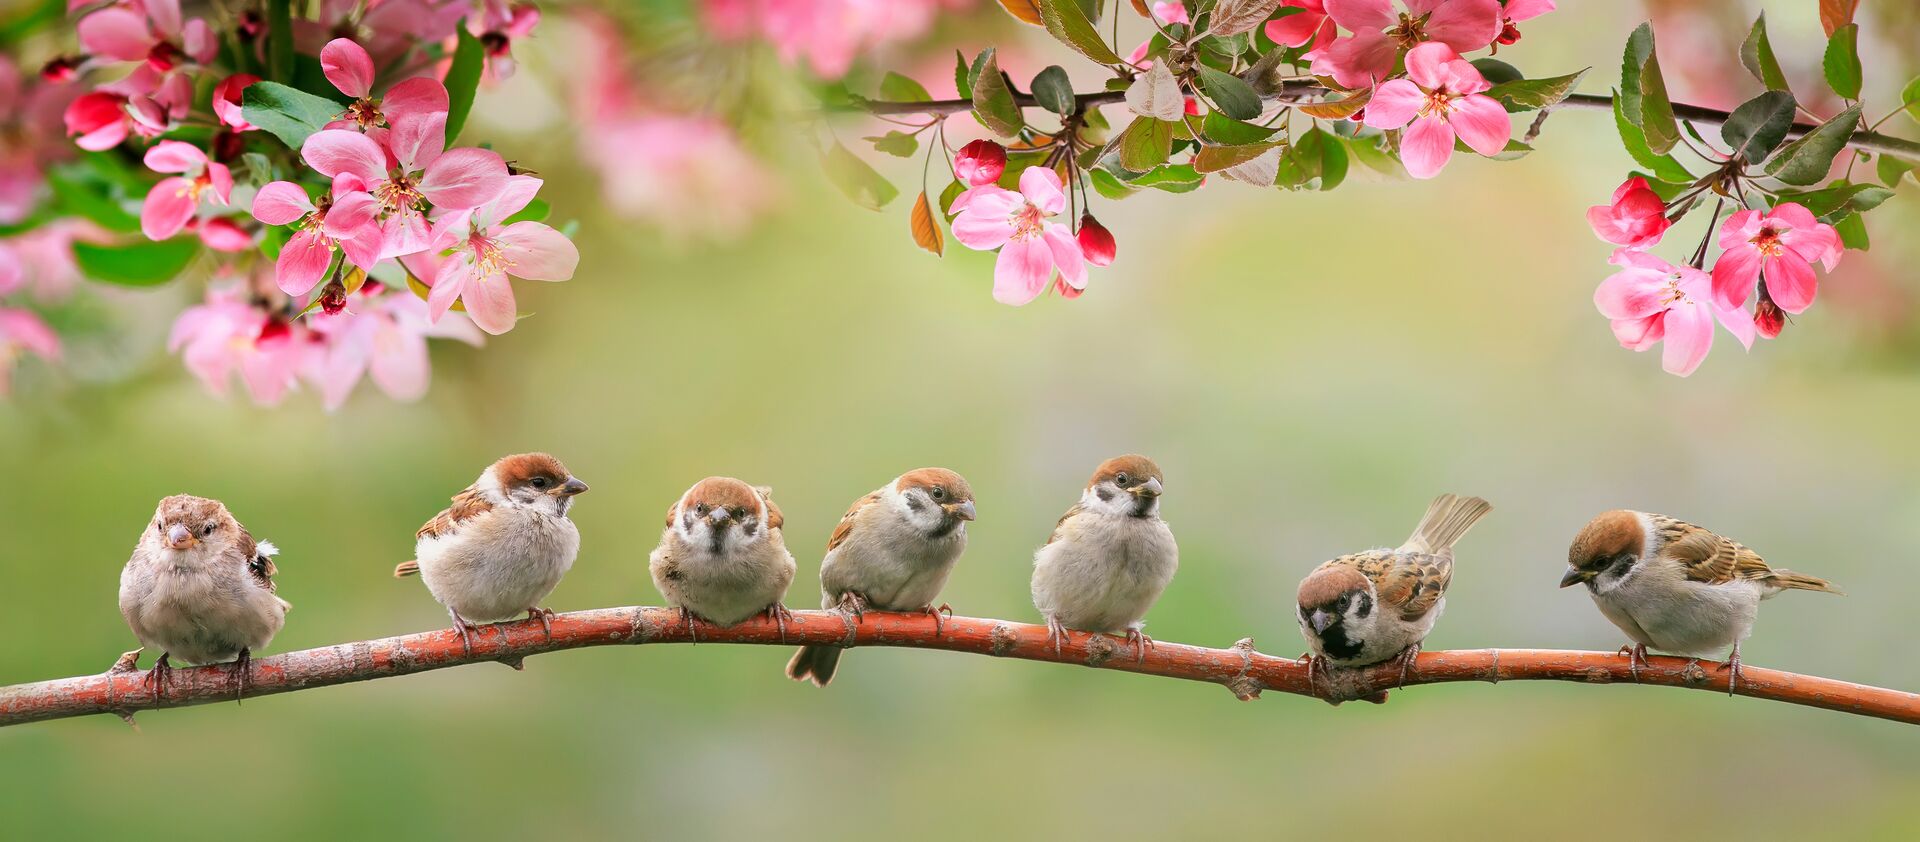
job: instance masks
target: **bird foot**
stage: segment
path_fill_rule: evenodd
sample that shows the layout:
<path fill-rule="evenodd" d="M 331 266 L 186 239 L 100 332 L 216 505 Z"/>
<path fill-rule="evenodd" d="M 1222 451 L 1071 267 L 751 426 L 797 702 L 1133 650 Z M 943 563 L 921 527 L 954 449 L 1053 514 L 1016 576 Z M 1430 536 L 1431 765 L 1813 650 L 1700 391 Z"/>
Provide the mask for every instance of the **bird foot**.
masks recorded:
<path fill-rule="evenodd" d="M 455 611 L 449 607 L 448 613 L 452 621 L 452 628 L 460 637 L 463 649 L 463 655 L 471 656 L 473 650 L 472 643 L 472 634 L 475 627 L 468 622 Z"/>
<path fill-rule="evenodd" d="M 153 694 L 156 705 L 165 698 L 166 688 L 171 679 L 172 669 L 168 654 L 163 652 L 156 661 L 154 665 L 146 674 L 143 683 L 147 684 Z"/>
<path fill-rule="evenodd" d="M 778 630 L 780 642 L 784 645 L 787 641 L 786 628 L 793 617 L 792 612 L 782 603 L 777 601 L 765 608 L 764 613 L 775 622 Z"/>
<path fill-rule="evenodd" d="M 1741 662 L 1738 645 L 1735 645 L 1727 661 L 1719 668 L 1729 672 L 1729 681 L 1728 692 L 1729 696 L 1734 695 L 1741 678 Z"/>
<path fill-rule="evenodd" d="M 556 613 L 551 609 L 534 606 L 527 609 L 528 620 L 538 620 L 541 625 L 547 641 L 552 642 L 551 622 Z"/>
<path fill-rule="evenodd" d="M 1138 627 L 1128 629 L 1124 637 L 1125 641 L 1136 648 L 1136 663 L 1144 663 L 1147 650 L 1155 647 L 1155 642 Z"/>
<path fill-rule="evenodd" d="M 867 597 L 857 592 L 848 591 L 843 593 L 836 605 L 836 609 L 842 613 L 854 617 L 857 622 L 863 622 L 865 612 L 871 604 Z"/>
<path fill-rule="evenodd" d="M 249 648 L 242 648 L 239 652 L 228 673 L 228 684 L 235 689 L 236 705 L 241 704 L 245 693 L 252 683 L 251 670 L 252 657 Z"/>
<path fill-rule="evenodd" d="M 1635 683 L 1640 683 L 1640 669 L 1648 666 L 1647 655 L 1647 646 L 1643 644 L 1636 644 L 1628 646 L 1622 646 L 1616 654 L 1625 655 L 1629 660 L 1629 667 L 1630 675 Z"/>
<path fill-rule="evenodd" d="M 1315 696 L 1327 699 L 1318 689 L 1318 676 L 1326 672 L 1327 668 L 1325 659 L 1320 656 L 1310 653 L 1303 653 L 1298 660 L 1303 660 L 1307 662 L 1307 675 L 1309 682 L 1309 692 Z"/>
<path fill-rule="evenodd" d="M 1055 617 L 1049 616 L 1046 619 L 1048 631 L 1048 639 L 1056 656 L 1061 655 L 1063 643 L 1071 643 L 1070 632 L 1062 622 Z"/>
<path fill-rule="evenodd" d="M 1408 677 L 1409 670 L 1414 663 L 1421 650 L 1421 643 L 1414 643 L 1406 648 L 1398 658 L 1400 662 L 1400 674 L 1398 688 L 1404 688 Z M 1384 703 L 1386 694 L 1382 693 L 1382 697 L 1379 703 Z"/>
<path fill-rule="evenodd" d="M 144 647 L 121 654 L 108 671 L 109 674 L 117 674 L 133 672 L 137 671 L 137 665 L 139 657 L 144 651 Z"/>
<path fill-rule="evenodd" d="M 950 605 L 943 603 L 937 607 L 930 604 L 918 610 L 932 617 L 935 624 L 935 636 L 940 637 L 943 632 L 942 613 L 948 618 L 953 617 L 953 610 Z"/>
<path fill-rule="evenodd" d="M 682 619 L 686 626 L 691 643 L 697 644 L 698 640 L 698 635 L 696 623 L 697 618 L 691 610 L 685 607 L 679 608 Z"/>

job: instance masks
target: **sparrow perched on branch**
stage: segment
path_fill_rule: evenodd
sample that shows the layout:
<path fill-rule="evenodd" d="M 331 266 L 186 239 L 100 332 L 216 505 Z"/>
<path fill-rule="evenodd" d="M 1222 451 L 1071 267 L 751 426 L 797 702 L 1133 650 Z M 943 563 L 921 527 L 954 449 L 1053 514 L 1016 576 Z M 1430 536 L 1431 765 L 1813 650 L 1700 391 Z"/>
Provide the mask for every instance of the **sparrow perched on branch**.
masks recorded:
<path fill-rule="evenodd" d="M 836 608 L 858 616 L 868 609 L 924 612 L 933 616 L 937 634 L 940 627 L 940 608 L 933 604 L 967 543 L 966 524 L 975 518 L 974 496 L 964 477 L 944 468 L 922 468 L 902 475 L 854 503 L 830 535 L 821 569 L 823 608 Z M 810 646 L 801 648 L 786 667 L 789 678 L 812 681 L 819 687 L 831 682 L 844 648 L 835 646 Z"/>
<path fill-rule="evenodd" d="M 523 613 L 539 621 L 550 637 L 552 611 L 539 605 L 551 593 L 576 559 L 580 534 L 568 514 L 576 496 L 589 489 L 560 462 L 544 452 L 505 456 L 488 467 L 474 483 L 452 498 L 452 504 L 417 530 L 415 559 L 394 568 L 396 578 L 419 574 L 436 600 L 447 609 L 466 651 L 470 652 L 473 625 L 509 620 Z"/>
<path fill-rule="evenodd" d="M 1035 606 L 1046 620 L 1056 653 L 1071 629 L 1123 635 L 1136 647 L 1136 658 L 1142 660 L 1153 641 L 1142 632 L 1146 613 L 1173 578 L 1178 565 L 1178 549 L 1169 526 L 1158 516 L 1164 481 L 1160 469 L 1145 456 L 1125 455 L 1104 461 L 1090 479 L 1079 501 L 1062 516 L 1047 543 L 1036 552 L 1031 591 Z"/>
<path fill-rule="evenodd" d="M 1345 668 L 1367 666 L 1400 657 L 1402 678 L 1442 613 L 1454 559 L 1453 546 L 1492 506 L 1481 498 L 1444 494 L 1435 498 L 1408 540 L 1395 550 L 1380 549 L 1342 556 L 1319 565 L 1299 585 L 1297 597 L 1299 627 L 1311 650 L 1310 676 L 1330 664 Z"/>
<path fill-rule="evenodd" d="M 778 623 L 783 637 L 789 613 L 782 601 L 797 568 L 783 541 L 781 512 L 771 500 L 771 490 L 726 477 L 709 477 L 695 484 L 669 508 L 661 541 L 649 557 L 652 579 L 671 607 L 679 608 L 692 633 L 695 617 L 723 627 L 736 625 L 758 614 L 767 614 Z"/>
<path fill-rule="evenodd" d="M 173 659 L 192 665 L 234 661 L 233 673 L 242 693 L 250 680 L 251 651 L 266 647 L 283 626 L 290 604 L 275 595 L 273 557 L 278 551 L 269 542 L 256 542 L 220 501 L 186 495 L 163 498 L 122 572 L 119 596 L 121 613 L 143 647 L 161 652 L 148 676 L 157 694 L 163 694 Z M 141 649 L 122 655 L 114 671 L 134 670 Z"/>
<path fill-rule="evenodd" d="M 1729 692 L 1738 684 L 1740 673 L 1739 645 L 1751 632 L 1760 601 L 1790 589 L 1842 593 L 1826 580 L 1770 567 L 1758 554 L 1741 544 L 1703 528 L 1664 515 L 1614 509 L 1596 517 L 1573 539 L 1561 588 L 1584 583 L 1601 613 L 1635 642 L 1624 649 L 1636 680 L 1649 648 L 1697 659 L 1732 647 L 1724 668 L 1730 671 Z"/>

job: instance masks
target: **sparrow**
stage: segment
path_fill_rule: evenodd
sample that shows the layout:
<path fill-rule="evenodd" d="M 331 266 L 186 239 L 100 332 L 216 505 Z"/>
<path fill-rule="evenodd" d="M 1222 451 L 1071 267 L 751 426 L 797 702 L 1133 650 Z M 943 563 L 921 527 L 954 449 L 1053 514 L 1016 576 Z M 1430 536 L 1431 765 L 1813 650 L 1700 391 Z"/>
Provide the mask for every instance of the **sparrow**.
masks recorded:
<path fill-rule="evenodd" d="M 1435 498 L 1407 541 L 1396 549 L 1379 549 L 1341 556 L 1318 566 L 1303 579 L 1297 590 L 1297 620 L 1310 650 L 1309 677 L 1332 666 L 1347 668 L 1367 666 L 1400 658 L 1403 684 L 1407 670 L 1442 613 L 1454 559 L 1453 545 L 1480 519 L 1492 510 L 1490 503 L 1480 498 L 1443 494 Z"/>
<path fill-rule="evenodd" d="M 1723 669 L 1730 671 L 1729 692 L 1738 684 L 1740 673 L 1739 644 L 1751 633 L 1760 601 L 1790 589 L 1842 593 L 1826 580 L 1771 567 L 1748 547 L 1706 529 L 1665 515 L 1615 509 L 1598 515 L 1572 540 L 1561 588 L 1583 583 L 1602 614 L 1635 642 L 1621 649 L 1636 680 L 1649 648 L 1696 659 L 1732 647 Z"/>
<path fill-rule="evenodd" d="M 186 495 L 163 498 L 122 572 L 119 595 L 121 613 L 143 648 L 123 655 L 113 671 L 131 671 L 143 649 L 155 649 L 161 653 L 146 678 L 162 695 L 174 660 L 190 665 L 234 662 L 231 675 L 242 692 L 250 681 L 251 652 L 265 648 L 283 626 L 290 605 L 275 594 L 273 557 L 278 551 L 271 543 L 255 540 L 220 501 Z"/>
<path fill-rule="evenodd" d="M 651 578 L 670 606 L 678 608 L 695 638 L 695 618 L 728 628 L 763 612 L 777 621 L 783 638 L 789 613 L 782 601 L 797 568 L 783 541 L 781 512 L 772 501 L 770 488 L 751 486 L 737 479 L 715 476 L 699 481 L 668 509 L 662 540 L 649 557 Z"/>
<path fill-rule="evenodd" d="M 476 481 L 451 499 L 453 503 L 416 531 L 415 560 L 399 564 L 393 571 L 396 578 L 419 575 L 436 601 L 446 608 L 466 652 L 470 653 L 474 625 L 509 620 L 523 613 L 539 621 L 550 638 L 552 610 L 540 606 L 576 560 L 580 541 L 578 530 L 568 516 L 575 497 L 589 489 L 558 460 L 545 452 L 505 456 L 488 467 Z"/>
<path fill-rule="evenodd" d="M 1078 502 L 1061 517 L 1047 543 L 1037 550 L 1031 588 L 1033 603 L 1045 619 L 1056 654 L 1070 629 L 1122 635 L 1136 647 L 1137 660 L 1142 660 L 1153 641 L 1142 632 L 1145 615 L 1173 577 L 1178 566 L 1178 549 L 1169 526 L 1158 516 L 1164 481 L 1160 469 L 1147 456 L 1126 455 L 1104 461 L 1091 477 Z"/>
<path fill-rule="evenodd" d="M 822 607 L 860 615 L 867 609 L 926 612 L 932 616 L 939 634 L 940 611 L 952 609 L 933 604 L 967 544 L 966 524 L 976 518 L 973 493 L 963 476 L 943 468 L 922 468 L 906 473 L 855 502 L 831 533 L 821 567 Z M 833 679 L 842 646 L 810 646 L 801 648 L 787 666 L 787 677 L 825 686 Z"/>

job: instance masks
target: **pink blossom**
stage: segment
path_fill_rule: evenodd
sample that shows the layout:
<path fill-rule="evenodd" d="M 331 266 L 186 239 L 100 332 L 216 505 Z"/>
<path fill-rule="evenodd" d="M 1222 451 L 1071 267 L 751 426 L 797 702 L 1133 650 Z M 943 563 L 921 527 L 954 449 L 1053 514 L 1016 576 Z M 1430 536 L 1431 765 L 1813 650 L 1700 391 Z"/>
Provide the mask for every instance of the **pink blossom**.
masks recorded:
<path fill-rule="evenodd" d="M 146 165 L 156 172 L 181 174 L 160 181 L 148 192 L 141 215 L 142 232 L 151 240 L 164 240 L 176 234 L 197 212 L 203 197 L 210 192 L 212 200 L 223 206 L 228 203 L 233 185 L 231 173 L 226 165 L 209 161 L 203 151 L 193 145 L 176 141 L 161 141 L 149 149 L 143 158 Z"/>
<path fill-rule="evenodd" d="M 451 250 L 451 256 L 439 266 L 427 301 L 429 319 L 436 323 L 458 299 L 473 322 L 488 333 L 499 335 L 511 329 L 519 316 L 509 277 L 541 281 L 565 281 L 573 276 L 579 257 L 576 246 L 566 236 L 541 222 L 523 221 L 503 225 L 504 220 L 525 208 L 543 183 L 539 178 L 524 175 L 511 177 L 499 197 L 476 209 L 449 213 L 435 224 L 433 250 Z"/>
<path fill-rule="evenodd" d="M 67 132 L 80 148 L 92 151 L 109 149 L 123 142 L 132 129 L 132 118 L 127 109 L 128 97 L 105 92 L 92 92 L 77 98 L 66 110 L 64 120 Z"/>
<path fill-rule="evenodd" d="M 309 369 L 318 347 L 307 328 L 270 318 L 266 312 L 246 302 L 240 289 L 209 288 L 204 303 L 187 309 L 175 321 L 168 339 L 168 352 L 180 353 L 187 369 L 215 396 L 225 398 L 233 375 L 239 375 L 254 403 L 269 406 L 277 404 L 296 383 L 301 372 Z"/>
<path fill-rule="evenodd" d="M 0 308 L 0 397 L 8 394 L 14 362 L 26 353 L 31 353 L 45 360 L 56 361 L 60 358 L 61 347 L 57 336 L 35 312 L 24 309 Z"/>
<path fill-rule="evenodd" d="M 1716 319 L 1746 347 L 1751 347 L 1755 332 L 1754 320 L 1742 310 L 1714 302 L 1711 278 L 1701 270 L 1686 266 L 1675 266 L 1650 253 L 1629 249 L 1618 249 L 1609 261 L 1623 269 L 1604 280 L 1596 291 L 1594 301 L 1601 314 L 1610 319 L 1615 336 L 1623 347 L 1641 352 L 1664 340 L 1663 369 L 1678 376 L 1688 376 L 1701 364 L 1711 347 Z"/>
<path fill-rule="evenodd" d="M 497 82 L 510 78 L 516 67 L 511 51 L 513 41 L 530 35 L 540 20 L 540 11 L 530 2 L 509 3 L 504 0 L 480 0 L 480 14 L 467 17 L 467 30 L 480 41 L 485 55 L 484 76 L 487 80 Z"/>
<path fill-rule="evenodd" d="M 245 120 L 243 113 L 243 92 L 248 86 L 261 81 L 260 77 L 249 74 L 234 74 L 224 79 L 214 90 L 211 106 L 217 118 L 223 123 L 235 131 L 249 131 L 256 128 Z"/>
<path fill-rule="evenodd" d="M 396 124 L 414 117 L 439 113 L 444 118 L 449 109 L 449 95 L 442 83 L 434 79 L 423 77 L 407 79 L 393 85 L 383 97 L 375 98 L 372 94 L 376 73 L 373 59 L 366 49 L 348 38 L 337 38 L 327 43 L 319 52 L 323 74 L 339 91 L 354 100 L 343 113 L 341 120 L 327 128 L 356 128 L 363 131 Z"/>
<path fill-rule="evenodd" d="M 1522 36 L 1516 24 L 1555 10 L 1556 6 L 1554 0 L 1505 0 L 1502 10 L 1503 15 L 1501 32 L 1495 39 L 1497 44 L 1507 46 L 1518 42 Z"/>
<path fill-rule="evenodd" d="M 1469 148 L 1488 157 L 1503 151 L 1511 135 L 1511 123 L 1503 106 L 1482 93 L 1491 87 L 1478 70 L 1443 43 L 1423 43 L 1406 54 L 1407 77 L 1380 84 L 1365 109 L 1365 125 L 1382 129 L 1408 127 L 1401 140 L 1401 156 L 1408 173 L 1416 178 L 1432 178 L 1442 170 L 1453 152 L 1456 134 Z"/>
<path fill-rule="evenodd" d="M 1586 216 L 1598 238 L 1610 243 L 1636 249 L 1645 249 L 1657 243 L 1671 224 L 1666 215 L 1666 204 L 1651 188 L 1644 178 L 1635 175 L 1621 184 L 1613 194 L 1611 204 L 1590 207 Z"/>
<path fill-rule="evenodd" d="M 1049 219 L 1066 208 L 1067 201 L 1059 175 L 1049 168 L 1035 165 L 1021 172 L 1018 193 L 993 186 L 975 187 L 971 198 L 952 223 L 954 239 L 975 250 L 1001 250 L 996 263 L 993 296 L 999 302 L 1016 305 L 1025 304 L 1043 292 L 1056 269 L 1071 288 L 1084 289 L 1087 271 L 1081 248 L 1070 228 Z"/>
<path fill-rule="evenodd" d="M 93 241 L 106 239 L 107 235 L 91 223 L 80 219 L 55 219 L 0 243 L 0 251 L 6 255 L 0 265 L 11 264 L 20 270 L 13 290 L 6 289 L 6 284 L 0 282 L 0 295 L 23 288 L 38 301 L 55 302 L 65 299 L 81 279 L 72 251 L 72 244 L 77 240 Z"/>
<path fill-rule="evenodd" d="M 214 251 L 233 253 L 248 251 L 254 247 L 252 236 L 231 219 L 226 217 L 215 217 L 204 220 L 191 220 L 186 229 L 195 231 L 205 246 Z"/>
<path fill-rule="evenodd" d="M 1405 11 L 1395 11 L 1392 0 L 1325 0 L 1324 7 L 1331 20 L 1354 34 L 1337 39 L 1311 56 L 1314 74 L 1332 76 L 1341 86 L 1351 89 L 1367 87 L 1390 75 L 1399 54 L 1425 42 L 1436 42 L 1450 46 L 1456 54 L 1486 48 L 1500 32 L 1502 13 L 1498 0 L 1399 0 Z"/>
<path fill-rule="evenodd" d="M 218 45 L 208 24 L 202 19 L 182 20 L 179 0 L 142 0 L 129 6 L 110 6 L 91 13 L 79 21 L 76 27 L 81 45 L 97 57 L 124 62 L 143 61 L 155 71 L 164 72 L 172 70 L 185 58 L 202 65 L 210 62 L 217 55 Z"/>
<path fill-rule="evenodd" d="M 355 300 L 346 312 L 312 319 L 312 329 L 323 341 L 324 351 L 314 356 L 308 378 L 319 387 L 324 407 L 331 412 L 342 406 L 362 377 L 368 375 L 379 389 L 395 401 L 414 401 L 425 395 L 431 378 L 427 338 L 451 338 L 477 347 L 484 344 L 484 334 L 462 315 L 455 313 L 432 324 L 427 316 L 427 304 L 406 291 L 383 291 L 378 282 L 370 282 L 351 297 Z"/>
<path fill-rule="evenodd" d="M 366 135 L 343 129 L 326 129 L 309 136 L 302 147 L 303 158 L 313 169 L 329 177 L 351 175 L 360 181 L 379 203 L 384 239 L 383 258 L 413 253 L 426 247 L 429 235 L 424 212 L 426 203 L 445 210 L 473 209 L 497 197 L 509 178 L 503 159 L 493 151 L 465 146 L 444 151 L 446 112 L 432 112 L 402 118 L 385 136 L 386 148 Z"/>
<path fill-rule="evenodd" d="M 1304 11 L 1266 22 L 1264 32 L 1268 38 L 1278 44 L 1293 47 L 1309 46 L 1313 50 L 1320 50 L 1327 46 L 1336 36 L 1335 23 L 1326 11 L 1325 0 L 1286 0 L 1281 6 L 1298 8 Z"/>
<path fill-rule="evenodd" d="M 336 246 L 344 251 L 348 260 L 365 271 L 380 260 L 384 237 L 376 219 L 379 203 L 364 188 L 366 184 L 350 174 L 336 178 L 331 192 L 317 206 L 302 187 L 282 180 L 264 185 L 254 197 L 252 212 L 257 220 L 270 225 L 300 224 L 299 230 L 283 245 L 276 263 L 276 285 L 289 295 L 304 295 L 317 285 L 331 266 Z"/>
<path fill-rule="evenodd" d="M 164 74 L 142 64 L 125 78 L 100 86 L 96 91 L 80 96 L 67 106 L 64 117 L 68 134 L 76 137 L 76 145 L 91 151 L 100 151 L 118 145 L 131 133 L 146 138 L 156 137 L 171 129 L 186 116 L 192 100 L 192 84 L 186 73 L 177 71 Z"/>
<path fill-rule="evenodd" d="M 1153 17 L 1164 25 L 1171 25 L 1175 24 L 1190 25 L 1191 22 L 1184 4 L 1178 0 L 1162 0 L 1158 2 L 1149 3 L 1149 9 Z"/>
<path fill-rule="evenodd" d="M 1834 227 L 1818 222 L 1809 210 L 1796 203 L 1782 203 L 1763 215 L 1760 211 L 1744 210 L 1734 213 L 1721 224 L 1718 242 L 1723 251 L 1714 266 L 1712 276 L 1714 297 L 1725 306 L 1741 307 L 1763 276 L 1770 296 L 1786 313 L 1799 314 L 1810 306 L 1817 292 L 1817 280 L 1811 264 L 1818 261 L 1827 271 L 1832 271 L 1841 256 L 1842 244 Z"/>

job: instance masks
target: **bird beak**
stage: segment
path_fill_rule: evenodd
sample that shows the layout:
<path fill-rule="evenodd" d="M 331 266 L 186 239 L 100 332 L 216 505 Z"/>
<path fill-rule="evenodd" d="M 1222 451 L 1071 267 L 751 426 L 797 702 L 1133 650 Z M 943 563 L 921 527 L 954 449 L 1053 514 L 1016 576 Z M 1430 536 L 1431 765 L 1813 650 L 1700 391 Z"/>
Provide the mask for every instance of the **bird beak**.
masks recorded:
<path fill-rule="evenodd" d="M 585 492 L 589 490 L 589 486 L 585 483 L 574 477 L 569 477 L 563 485 L 558 489 L 558 493 L 563 496 L 574 496 Z"/>
<path fill-rule="evenodd" d="M 1565 574 L 1560 581 L 1559 587 L 1564 588 L 1588 581 L 1590 578 L 1586 573 L 1579 569 L 1570 566 Z"/>
<path fill-rule="evenodd" d="M 1310 623 L 1316 634 L 1323 634 L 1326 628 L 1333 624 L 1335 619 L 1334 616 L 1325 611 L 1316 610 L 1310 617 Z"/>
<path fill-rule="evenodd" d="M 976 511 L 974 502 L 970 500 L 955 504 L 949 504 L 942 507 L 951 516 L 964 521 L 975 521 Z"/>
<path fill-rule="evenodd" d="M 1152 498 L 1156 498 L 1161 495 L 1163 487 L 1158 478 L 1149 478 L 1146 482 L 1131 489 L 1132 493 L 1136 496 L 1140 496 Z"/>
<path fill-rule="evenodd" d="M 168 526 L 166 538 L 167 545 L 173 550 L 184 550 L 193 547 L 197 542 L 191 532 L 184 524 L 174 523 Z"/>
<path fill-rule="evenodd" d="M 731 518 L 731 514 L 729 510 L 723 507 L 712 509 L 708 517 L 711 523 L 716 527 L 721 525 Z"/>

